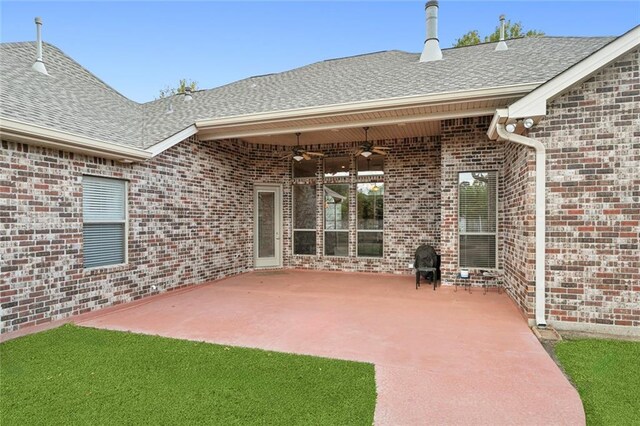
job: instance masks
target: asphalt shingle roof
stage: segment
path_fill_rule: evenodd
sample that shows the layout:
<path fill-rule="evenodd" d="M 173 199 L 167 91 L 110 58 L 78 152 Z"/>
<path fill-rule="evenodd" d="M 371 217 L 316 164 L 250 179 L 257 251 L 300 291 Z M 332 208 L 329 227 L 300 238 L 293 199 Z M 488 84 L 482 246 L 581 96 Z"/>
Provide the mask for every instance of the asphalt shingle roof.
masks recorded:
<path fill-rule="evenodd" d="M 397 51 L 387 51 L 319 62 L 281 73 L 249 78 L 217 88 L 195 92 L 193 102 L 184 102 L 181 95 L 141 104 L 129 100 L 101 81 L 55 47 L 46 43 L 44 47 L 44 60 L 50 75 L 44 76 L 30 69 L 35 57 L 35 43 L 9 43 L 0 45 L 0 116 L 42 125 L 124 145 L 146 148 L 180 131 L 198 120 L 362 101 L 533 83 L 545 82 L 612 41 L 613 37 L 540 37 L 508 40 L 509 50 L 494 52 L 495 43 L 443 50 L 443 61 L 419 63 L 419 54 Z M 166 114 L 170 102 L 174 113 Z"/>

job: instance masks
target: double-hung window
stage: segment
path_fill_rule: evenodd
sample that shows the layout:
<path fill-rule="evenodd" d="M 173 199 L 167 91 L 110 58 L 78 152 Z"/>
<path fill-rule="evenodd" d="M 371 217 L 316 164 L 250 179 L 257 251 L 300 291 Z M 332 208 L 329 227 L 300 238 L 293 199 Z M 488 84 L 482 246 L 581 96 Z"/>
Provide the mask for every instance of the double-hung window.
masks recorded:
<path fill-rule="evenodd" d="M 480 268 L 493 269 L 497 268 L 497 171 L 483 171 L 481 172 L 469 172 L 459 173 L 458 186 L 459 191 L 458 216 L 459 238 L 459 266 L 463 268 Z"/>
<path fill-rule="evenodd" d="M 83 176 L 82 184 L 83 196 L 83 268 L 90 268 L 102 266 L 114 265 L 126 263 L 127 252 L 126 248 L 127 242 L 127 182 L 123 180 L 90 176 Z"/>

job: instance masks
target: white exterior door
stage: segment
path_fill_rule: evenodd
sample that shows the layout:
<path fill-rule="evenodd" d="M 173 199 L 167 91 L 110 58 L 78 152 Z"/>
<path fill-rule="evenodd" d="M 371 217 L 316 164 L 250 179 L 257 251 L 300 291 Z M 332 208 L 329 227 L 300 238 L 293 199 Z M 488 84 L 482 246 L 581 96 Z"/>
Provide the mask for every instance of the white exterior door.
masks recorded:
<path fill-rule="evenodd" d="M 254 190 L 254 263 L 256 268 L 267 267 L 282 267 L 282 189 L 280 185 L 255 185 Z"/>

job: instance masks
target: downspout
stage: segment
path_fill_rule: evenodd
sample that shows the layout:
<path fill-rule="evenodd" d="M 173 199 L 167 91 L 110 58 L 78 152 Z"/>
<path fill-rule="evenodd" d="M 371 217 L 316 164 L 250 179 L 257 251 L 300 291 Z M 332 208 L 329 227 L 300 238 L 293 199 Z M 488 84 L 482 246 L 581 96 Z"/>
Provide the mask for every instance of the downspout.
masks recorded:
<path fill-rule="evenodd" d="M 533 148 L 536 154 L 536 192 L 535 197 L 536 211 L 535 234 L 536 241 L 535 264 L 535 317 L 536 325 L 541 326 L 546 326 L 545 310 L 546 306 L 545 295 L 545 243 L 546 221 L 546 152 L 545 147 L 540 141 L 524 136 L 515 133 L 511 133 L 506 130 L 503 124 L 497 123 L 495 128 L 499 138 L 511 142 Z"/>

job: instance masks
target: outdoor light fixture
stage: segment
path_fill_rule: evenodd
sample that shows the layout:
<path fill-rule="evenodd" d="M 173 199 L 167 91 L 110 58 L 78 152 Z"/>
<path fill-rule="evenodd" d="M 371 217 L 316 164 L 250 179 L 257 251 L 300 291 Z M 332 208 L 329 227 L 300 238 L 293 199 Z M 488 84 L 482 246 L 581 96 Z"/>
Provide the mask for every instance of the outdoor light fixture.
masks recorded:
<path fill-rule="evenodd" d="M 523 126 L 528 129 L 532 128 L 534 124 L 534 120 L 531 118 L 526 118 L 523 122 Z"/>
<path fill-rule="evenodd" d="M 373 184 L 375 185 L 370 189 L 374 192 L 375 192 L 379 191 L 380 187 L 377 186 L 377 184 Z"/>
<path fill-rule="evenodd" d="M 510 123 L 505 126 L 505 129 L 510 133 L 514 133 L 516 129 L 516 124 L 514 123 Z"/>
<path fill-rule="evenodd" d="M 293 157 L 294 160 L 298 161 L 298 162 L 303 160 L 304 158 L 303 156 L 299 154 L 295 154 Z"/>
<path fill-rule="evenodd" d="M 362 156 L 366 158 L 367 158 L 372 155 L 370 148 L 366 149 L 364 149 L 361 153 Z M 368 133 L 369 127 L 363 127 L 363 128 L 365 132 L 365 146 L 368 146 Z"/>

